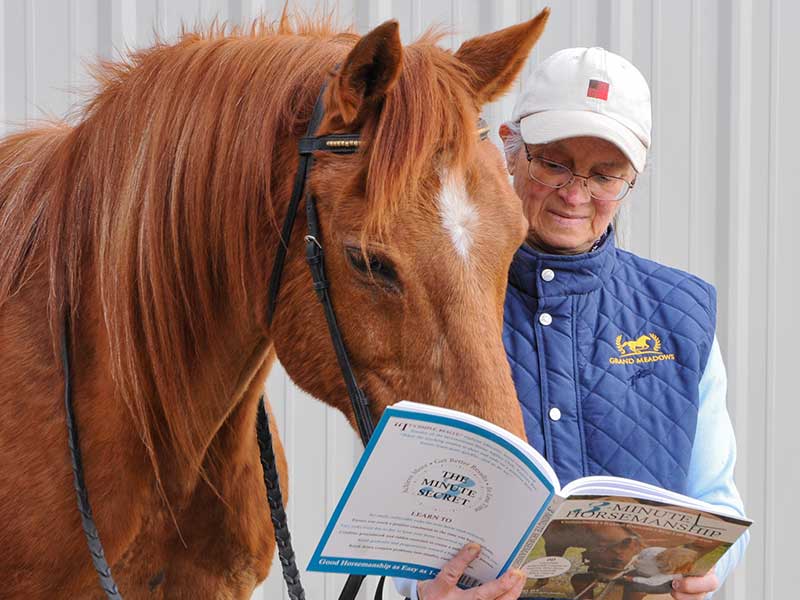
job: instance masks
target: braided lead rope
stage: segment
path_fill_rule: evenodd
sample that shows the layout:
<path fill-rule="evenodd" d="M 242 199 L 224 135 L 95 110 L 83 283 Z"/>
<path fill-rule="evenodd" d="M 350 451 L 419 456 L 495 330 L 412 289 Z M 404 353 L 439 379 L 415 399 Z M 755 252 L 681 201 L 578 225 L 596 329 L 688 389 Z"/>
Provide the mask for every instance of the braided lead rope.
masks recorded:
<path fill-rule="evenodd" d="M 64 372 L 64 398 L 66 413 L 66 420 L 73 475 L 74 487 L 76 492 L 78 508 L 81 516 L 82 526 L 91 556 L 94 567 L 98 575 L 101 586 L 109 600 L 122 600 L 106 559 L 98 531 L 94 519 L 83 475 L 83 468 L 77 427 L 72 404 L 71 382 L 69 352 L 69 319 L 67 310 L 64 321 L 61 341 L 62 361 Z"/>
<path fill-rule="evenodd" d="M 284 579 L 287 586 L 289 598 L 293 600 L 305 600 L 305 594 L 300 579 L 300 574 L 296 564 L 296 558 L 292 547 L 291 538 L 282 496 L 267 413 L 265 406 L 263 393 L 259 400 L 256 429 L 260 453 L 260 458 L 263 470 L 269 508 Z"/>

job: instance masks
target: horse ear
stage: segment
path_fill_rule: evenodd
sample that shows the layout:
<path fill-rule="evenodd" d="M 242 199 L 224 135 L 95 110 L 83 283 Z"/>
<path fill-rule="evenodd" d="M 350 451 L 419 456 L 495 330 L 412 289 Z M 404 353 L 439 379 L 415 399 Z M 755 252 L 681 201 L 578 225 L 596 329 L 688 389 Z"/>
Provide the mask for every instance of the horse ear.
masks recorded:
<path fill-rule="evenodd" d="M 532 20 L 491 33 L 465 41 L 456 52 L 456 57 L 472 69 L 474 76 L 472 80 L 473 90 L 480 105 L 494 100 L 506 92 L 514 82 L 532 48 L 542 34 L 550 13 L 549 8 L 545 8 Z"/>
<path fill-rule="evenodd" d="M 351 125 L 368 110 L 382 100 L 398 79 L 402 63 L 402 45 L 400 39 L 398 21 L 390 20 L 377 27 L 361 38 L 348 54 L 331 86 L 329 111 L 339 117 L 344 125 Z"/>

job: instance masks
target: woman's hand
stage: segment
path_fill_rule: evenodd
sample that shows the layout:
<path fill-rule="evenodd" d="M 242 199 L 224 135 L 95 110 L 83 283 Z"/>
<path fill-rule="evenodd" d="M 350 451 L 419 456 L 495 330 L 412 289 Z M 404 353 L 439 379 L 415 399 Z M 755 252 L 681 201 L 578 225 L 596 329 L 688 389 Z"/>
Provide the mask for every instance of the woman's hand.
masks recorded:
<path fill-rule="evenodd" d="M 675 600 L 703 600 L 708 593 L 716 591 L 719 587 L 719 582 L 715 574 L 714 568 L 705 575 L 701 577 L 688 577 L 673 580 L 673 590 L 671 594 Z"/>
<path fill-rule="evenodd" d="M 500 578 L 469 590 L 462 590 L 457 587 L 457 583 L 467 567 L 480 554 L 480 546 L 476 544 L 468 544 L 461 549 L 458 554 L 445 565 L 434 579 L 418 583 L 418 600 L 517 600 L 522 592 L 526 579 L 523 573 L 517 570 L 508 571 Z"/>

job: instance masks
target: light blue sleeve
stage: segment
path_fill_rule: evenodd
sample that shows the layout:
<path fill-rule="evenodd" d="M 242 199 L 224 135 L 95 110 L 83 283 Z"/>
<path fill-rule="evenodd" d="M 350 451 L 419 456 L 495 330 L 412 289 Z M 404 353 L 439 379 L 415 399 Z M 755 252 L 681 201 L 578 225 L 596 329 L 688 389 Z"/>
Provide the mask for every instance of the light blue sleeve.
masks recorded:
<path fill-rule="evenodd" d="M 736 459 L 736 443 L 733 429 L 726 405 L 727 377 L 718 342 L 715 337 L 706 367 L 699 385 L 699 407 L 696 434 L 687 477 L 687 495 L 715 505 L 733 509 L 739 516 L 744 516 L 744 507 L 734 481 L 734 470 Z M 723 556 L 716 565 L 716 574 L 721 584 L 741 559 L 749 540 L 749 532 L 746 532 Z"/>
<path fill-rule="evenodd" d="M 417 580 L 397 578 L 391 578 L 397 592 L 402 596 L 411 600 L 418 600 L 417 587 Z"/>

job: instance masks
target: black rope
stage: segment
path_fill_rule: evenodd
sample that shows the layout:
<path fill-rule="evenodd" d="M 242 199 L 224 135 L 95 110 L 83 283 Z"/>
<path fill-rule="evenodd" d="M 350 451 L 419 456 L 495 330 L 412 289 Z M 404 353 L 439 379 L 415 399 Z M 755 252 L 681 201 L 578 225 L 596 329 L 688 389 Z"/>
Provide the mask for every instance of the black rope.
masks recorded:
<path fill-rule="evenodd" d="M 339 596 L 339 600 L 352 600 L 357 594 L 365 578 L 365 575 L 349 575 L 347 580 Z"/>
<path fill-rule="evenodd" d="M 300 579 L 300 575 L 291 541 L 291 537 L 287 521 L 273 447 L 273 443 L 263 395 L 259 399 L 257 419 L 257 435 L 260 451 L 260 456 L 270 513 L 283 574 L 290 600 L 305 600 L 305 594 Z"/>
<path fill-rule="evenodd" d="M 374 600 L 382 600 L 383 596 L 383 592 L 385 581 L 385 576 L 382 576 L 379 580 L 374 597 Z"/>
<path fill-rule="evenodd" d="M 61 343 L 62 359 L 64 374 L 64 398 L 66 413 L 66 420 L 73 475 L 74 486 L 83 529 L 94 567 L 98 575 L 100 584 L 109 600 L 123 600 L 112 576 L 110 567 L 107 563 L 98 530 L 95 524 L 83 475 L 83 468 L 77 427 L 72 402 L 69 350 L 70 339 L 69 334 L 70 325 L 67 308 L 64 320 Z"/>

